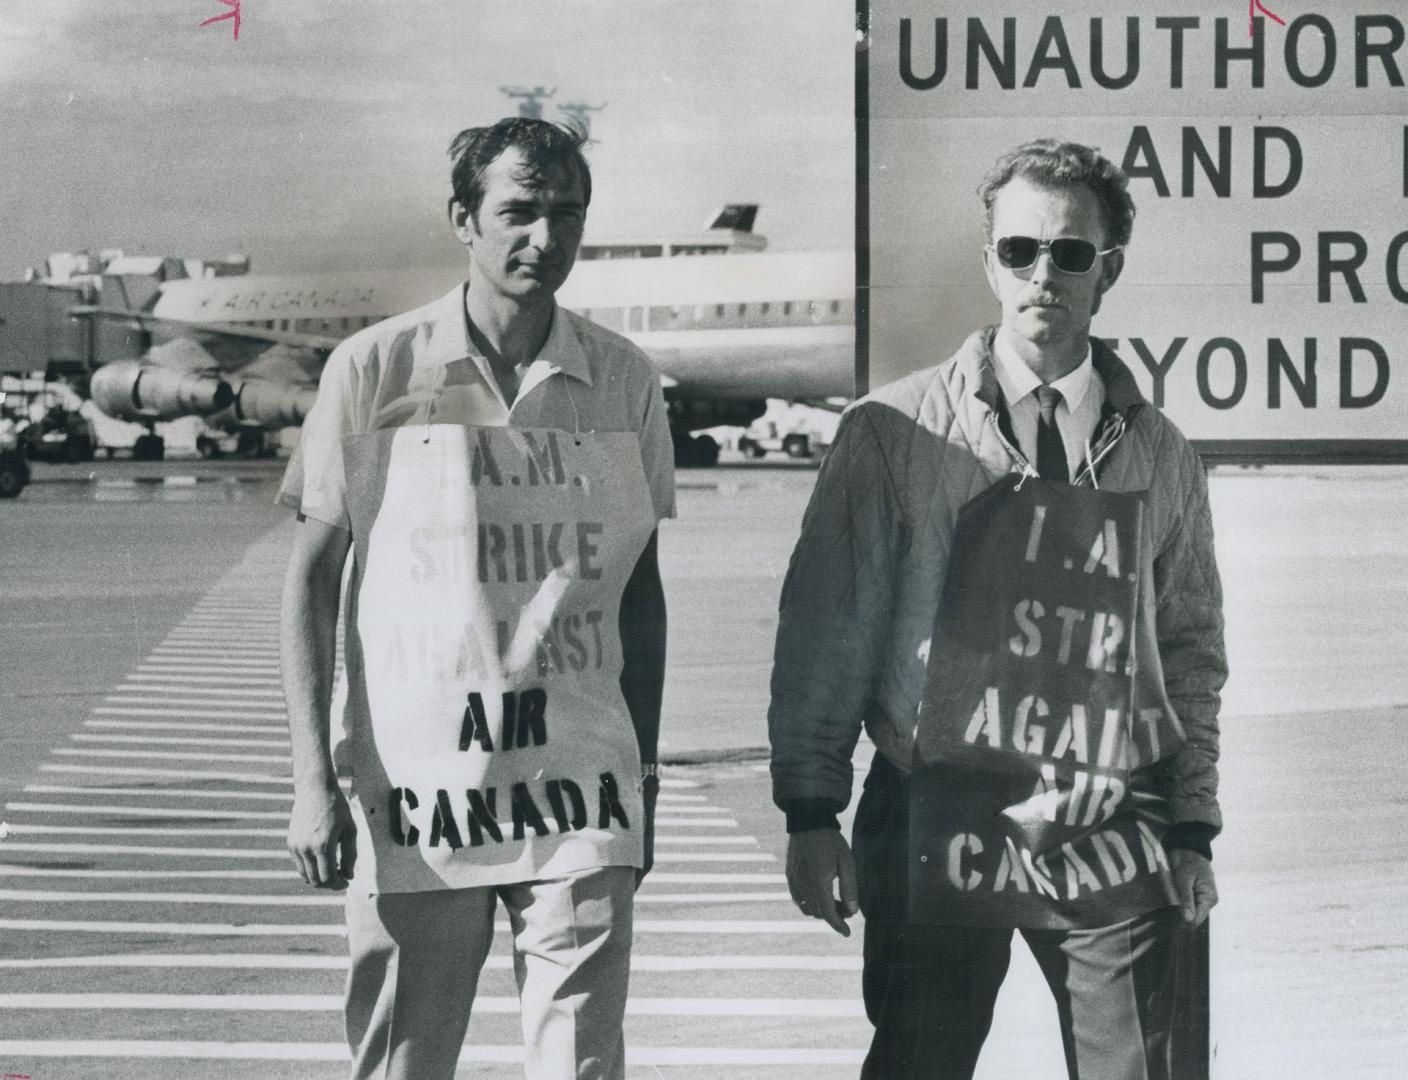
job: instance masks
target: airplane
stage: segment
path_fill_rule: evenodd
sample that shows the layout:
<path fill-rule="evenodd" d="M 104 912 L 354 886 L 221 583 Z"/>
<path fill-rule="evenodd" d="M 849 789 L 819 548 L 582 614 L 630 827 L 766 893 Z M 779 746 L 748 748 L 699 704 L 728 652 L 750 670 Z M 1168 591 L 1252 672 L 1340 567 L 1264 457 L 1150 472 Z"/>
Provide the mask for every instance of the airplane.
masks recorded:
<path fill-rule="evenodd" d="M 766 239 L 751 232 L 758 206 L 734 203 L 713 216 L 702 237 L 625 239 L 583 244 L 574 270 L 556 297 L 561 305 L 628 337 L 648 354 L 662 375 L 677 463 L 708 466 L 718 462 L 718 442 L 694 431 L 724 425 L 745 426 L 763 414 L 769 397 L 828 406 L 854 396 L 854 272 L 850 251 L 765 252 Z M 113 418 L 146 423 L 149 431 L 134 445 L 134 457 L 159 457 L 165 449 L 154 423 L 197 414 L 215 428 L 243 432 L 247 450 L 262 448 L 263 432 L 301 424 L 314 398 L 322 362 L 343 338 L 363 327 L 435 299 L 463 278 L 463 267 L 439 270 L 177 277 L 156 283 L 105 280 L 100 304 L 71 309 L 99 320 L 89 392 L 98 409 Z"/>

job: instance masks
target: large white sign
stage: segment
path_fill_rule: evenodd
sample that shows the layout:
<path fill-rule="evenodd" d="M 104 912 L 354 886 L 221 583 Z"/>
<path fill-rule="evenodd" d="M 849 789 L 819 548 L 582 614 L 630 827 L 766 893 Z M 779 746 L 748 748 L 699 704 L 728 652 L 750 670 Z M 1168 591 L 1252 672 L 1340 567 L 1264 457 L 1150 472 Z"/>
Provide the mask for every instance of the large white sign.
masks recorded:
<path fill-rule="evenodd" d="M 1155 6 L 1095 0 L 1033 4 L 987 0 L 873 0 L 864 60 L 863 138 L 868 145 L 869 387 L 949 357 L 968 332 L 999 317 L 982 271 L 983 213 L 975 188 L 998 155 L 1028 138 L 1051 136 L 1092 144 L 1127 170 L 1138 212 L 1123 274 L 1096 317 L 1092 331 L 1115 345 L 1149 397 L 1164 407 L 1189 436 L 1213 447 L 1234 439 L 1251 452 L 1408 456 L 1408 36 L 1408 10 L 1396 0 L 1335 0 L 1307 13 L 1305 0 L 1264 0 L 1283 24 L 1261 15 L 1252 24 L 1245 0 L 1163 0 Z"/>

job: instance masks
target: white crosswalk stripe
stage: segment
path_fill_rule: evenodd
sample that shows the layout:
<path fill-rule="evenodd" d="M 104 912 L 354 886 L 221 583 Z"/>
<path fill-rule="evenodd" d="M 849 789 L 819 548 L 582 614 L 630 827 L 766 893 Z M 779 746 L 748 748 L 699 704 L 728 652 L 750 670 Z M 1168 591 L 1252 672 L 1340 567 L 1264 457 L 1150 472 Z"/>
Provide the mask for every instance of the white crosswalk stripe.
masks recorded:
<path fill-rule="evenodd" d="M 19 943 L 1 960 L 0 1027 L 0 1062 L 48 1060 L 185 1061 L 183 1075 L 213 1080 L 243 1062 L 341 1062 L 349 1053 L 335 1036 L 347 963 L 341 894 L 306 889 L 281 845 L 292 800 L 288 741 L 277 662 L 276 574 L 268 573 L 268 552 L 250 552 L 266 563 L 238 566 L 93 707 L 83 725 L 6 807 L 0 834 L 0 934 Z M 854 1074 L 867 1028 L 858 998 L 859 949 L 837 950 L 831 929 L 794 912 L 774 842 L 760 840 L 763 823 L 720 798 L 723 773 L 694 767 L 666 770 L 657 809 L 656 868 L 639 889 L 627 1038 L 629 1062 L 667 1075 L 674 1066 L 741 1078 L 767 1066 L 797 1080 Z M 474 1013 L 483 1037 L 466 1046 L 463 1062 L 509 1066 L 523 1061 L 506 921 L 501 919 Z M 160 1037 L 142 1038 L 142 1016 L 162 1013 Z M 280 1016 L 280 1041 L 264 1038 L 272 1014 Z M 211 1036 L 200 1015 L 220 1018 L 220 1035 Z M 105 1037 L 69 1039 L 67 1033 L 85 1030 Z"/>

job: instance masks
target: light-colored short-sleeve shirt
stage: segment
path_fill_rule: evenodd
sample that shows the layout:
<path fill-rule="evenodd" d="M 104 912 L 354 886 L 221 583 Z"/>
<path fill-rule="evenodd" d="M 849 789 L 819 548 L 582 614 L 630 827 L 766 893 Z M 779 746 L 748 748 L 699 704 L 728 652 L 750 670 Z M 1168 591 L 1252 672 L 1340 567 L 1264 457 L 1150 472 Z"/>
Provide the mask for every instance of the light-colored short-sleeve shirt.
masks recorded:
<path fill-rule="evenodd" d="M 317 399 L 303 425 L 301 439 L 285 473 L 277 500 L 311 518 L 350 531 L 341 441 L 347 436 L 418 424 L 452 424 L 556 429 L 582 432 L 629 431 L 638 434 L 642 464 L 657 520 L 675 516 L 673 450 L 659 375 L 643 352 L 627 339 L 558 307 L 544 346 L 525 371 L 515 400 L 507 402 L 485 357 L 470 343 L 462 283 L 440 300 L 366 328 L 343 341 L 329 357 L 321 377 Z"/>

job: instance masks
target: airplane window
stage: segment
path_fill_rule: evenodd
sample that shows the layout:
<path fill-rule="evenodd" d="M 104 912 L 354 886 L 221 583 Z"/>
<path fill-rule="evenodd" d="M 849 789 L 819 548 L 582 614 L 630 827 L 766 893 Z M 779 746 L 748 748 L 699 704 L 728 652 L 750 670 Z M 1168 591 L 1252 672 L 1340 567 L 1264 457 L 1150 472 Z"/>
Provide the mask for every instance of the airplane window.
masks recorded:
<path fill-rule="evenodd" d="M 762 302 L 760 306 L 760 313 L 764 315 L 768 314 L 770 309 L 770 302 Z"/>
<path fill-rule="evenodd" d="M 789 301 L 790 302 L 784 302 L 783 307 L 783 312 L 784 316 L 792 314 L 793 303 Z"/>
<path fill-rule="evenodd" d="M 833 300 L 830 305 L 830 310 L 833 315 L 840 313 L 840 301 L 836 300 Z"/>
<path fill-rule="evenodd" d="M 717 318 L 723 318 L 725 313 L 725 305 L 721 304 L 716 305 L 715 314 Z"/>
<path fill-rule="evenodd" d="M 747 305 L 745 304 L 738 304 L 738 314 L 741 318 L 746 315 Z"/>

